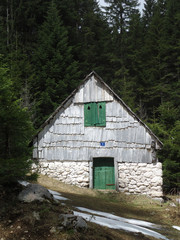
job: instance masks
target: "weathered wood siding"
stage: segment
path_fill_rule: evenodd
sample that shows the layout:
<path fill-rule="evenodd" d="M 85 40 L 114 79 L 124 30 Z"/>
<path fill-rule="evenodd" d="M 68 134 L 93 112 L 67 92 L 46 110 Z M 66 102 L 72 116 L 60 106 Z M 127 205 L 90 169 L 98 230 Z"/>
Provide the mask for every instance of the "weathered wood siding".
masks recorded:
<path fill-rule="evenodd" d="M 70 98 L 68 102 L 64 105 L 51 121 L 38 135 L 34 142 L 34 158 L 37 158 L 41 160 L 56 161 L 91 161 L 95 157 L 114 157 L 117 162 L 122 162 L 151 163 L 154 159 L 154 153 L 151 144 L 154 139 L 146 128 L 117 100 L 109 90 L 92 76 L 85 84 L 81 86 L 76 94 Z M 93 102 L 95 101 L 106 101 L 106 127 L 84 127 L 84 102 Z M 100 146 L 100 142 L 105 142 L 105 146 Z"/>
<path fill-rule="evenodd" d="M 108 89 L 105 90 L 101 83 L 97 81 L 96 81 L 94 77 L 92 77 L 86 82 L 85 86 L 83 85 L 81 86 L 79 90 L 76 94 L 73 100 L 74 103 L 81 103 L 92 102 L 109 101 L 113 101 L 113 96 Z"/>

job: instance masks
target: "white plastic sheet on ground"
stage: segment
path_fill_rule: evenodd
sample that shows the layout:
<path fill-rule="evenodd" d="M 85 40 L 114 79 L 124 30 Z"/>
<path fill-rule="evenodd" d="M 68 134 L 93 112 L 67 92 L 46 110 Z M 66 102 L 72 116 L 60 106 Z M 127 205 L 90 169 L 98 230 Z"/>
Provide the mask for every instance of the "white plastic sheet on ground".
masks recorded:
<path fill-rule="evenodd" d="M 178 226 L 172 226 L 173 228 L 180 231 L 180 227 Z"/>
<path fill-rule="evenodd" d="M 81 212 L 74 211 L 75 216 L 80 216 L 86 219 L 87 221 L 95 223 L 104 226 L 114 229 L 119 229 L 136 233 L 140 233 L 154 237 L 158 239 L 162 239 L 167 240 L 169 239 L 157 232 L 149 229 L 147 228 L 155 228 L 157 229 L 161 227 L 157 225 L 149 222 L 139 220 L 131 219 L 124 218 L 116 216 L 115 215 L 104 212 L 91 210 L 86 208 L 81 207 L 77 207 L 78 211 L 79 210 L 84 212 Z M 83 213 L 85 212 L 89 212 L 87 213 Z"/>
<path fill-rule="evenodd" d="M 69 200 L 69 199 L 61 196 L 61 194 L 55 191 L 48 189 L 48 191 L 52 194 L 54 199 L 64 201 Z"/>

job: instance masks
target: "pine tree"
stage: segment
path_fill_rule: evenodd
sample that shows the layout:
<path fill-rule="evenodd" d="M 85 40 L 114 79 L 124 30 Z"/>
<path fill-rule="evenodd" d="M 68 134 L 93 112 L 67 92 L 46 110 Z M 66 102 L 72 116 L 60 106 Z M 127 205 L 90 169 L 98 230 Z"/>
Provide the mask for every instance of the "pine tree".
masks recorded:
<path fill-rule="evenodd" d="M 137 10 L 130 16 L 129 23 L 129 27 L 127 35 L 127 50 L 126 54 L 127 62 L 127 66 L 129 69 L 129 78 L 128 76 L 129 90 L 130 92 L 127 100 L 129 105 L 138 115 L 141 119 L 145 119 L 146 117 L 146 111 L 144 107 L 142 99 L 143 99 L 144 89 L 142 85 L 142 59 L 143 37 L 143 23 L 142 23 L 139 11 Z M 126 95 L 124 99 L 126 100 Z"/>
<path fill-rule="evenodd" d="M 82 2 L 80 14 L 79 31 L 78 36 L 79 42 L 76 46 L 79 53 L 78 60 L 80 63 L 80 65 L 84 72 L 90 72 L 94 70 L 101 74 L 105 77 L 105 74 L 108 74 L 108 66 L 109 60 L 107 55 L 109 42 L 109 28 L 102 15 L 98 6 L 98 2 L 93 0 L 89 1 L 83 1 Z"/>
<path fill-rule="evenodd" d="M 155 12 L 154 12 L 156 4 L 156 1 L 154 0 L 145 0 L 144 5 L 143 13 L 143 17 L 142 17 L 145 28 L 147 29 L 152 20 L 153 17 Z"/>
<path fill-rule="evenodd" d="M 164 185 L 169 189 L 173 187 L 179 187 L 180 165 L 179 142 L 178 140 L 179 136 L 179 120 L 180 116 L 179 101 L 179 88 L 180 84 L 179 75 L 179 45 L 178 41 L 179 31 L 178 24 L 180 23 L 178 19 L 180 7 L 179 1 L 169 0 L 158 0 L 155 6 L 153 15 L 148 25 L 145 37 L 144 54 L 145 52 L 144 64 L 144 76 L 149 79 L 148 90 L 146 91 L 145 98 L 147 99 L 146 104 L 149 114 L 149 121 L 153 122 L 152 126 L 157 134 L 162 140 L 164 146 L 158 157 L 163 163 Z M 152 115 L 154 109 L 154 114 Z"/>
<path fill-rule="evenodd" d="M 11 80 L 8 67 L 5 66 L 4 67 L 1 60 L 0 75 L 0 184 L 2 185 L 11 183 L 25 177 L 26 173 L 28 173 L 30 169 L 31 163 L 28 159 L 31 154 L 31 150 L 28 146 L 32 136 L 33 130 L 31 121 L 29 119 L 28 114 L 25 108 L 22 108 L 20 99 L 17 99 L 14 93 L 13 94 L 12 80 Z"/>
<path fill-rule="evenodd" d="M 151 128 L 163 142 L 163 144 L 164 144 L 162 149 L 159 153 L 159 159 L 163 164 L 163 181 L 165 190 L 171 190 L 172 188 L 176 188 L 180 187 L 180 151 L 179 147 L 180 141 L 180 123 L 179 118 L 180 114 L 180 110 L 178 107 L 174 107 L 172 102 L 167 102 L 162 104 L 161 104 L 159 108 L 158 109 L 158 113 L 159 115 L 155 122 L 151 124 L 150 125 Z"/>
<path fill-rule="evenodd" d="M 47 11 L 48 5 L 50 1 L 51 0 L 32 0 L 28 1 L 14 0 L 8 0 L 8 3 L 10 11 L 10 18 L 12 23 L 11 26 L 11 41 L 16 49 L 20 47 L 22 51 L 30 56 L 32 52 L 34 47 L 34 42 L 36 42 L 37 38 L 37 34 L 39 26 L 44 22 L 44 17 Z"/>
<path fill-rule="evenodd" d="M 129 63 L 127 55 L 128 55 L 128 43 L 129 45 L 128 39 L 130 24 L 131 19 L 133 14 L 138 14 L 136 9 L 138 5 L 137 0 L 129 1 L 120 0 L 116 1 L 112 0 L 106 0 L 105 2 L 109 5 L 105 8 L 106 12 L 106 16 L 111 28 L 111 51 L 110 56 L 111 66 L 113 73 L 113 80 L 111 84 L 112 88 L 117 90 L 116 91 L 126 102 L 128 104 L 132 107 L 132 102 L 129 97 L 132 96 L 132 85 L 130 73 Z"/>
<path fill-rule="evenodd" d="M 154 11 L 151 15 L 149 23 L 146 27 L 144 34 L 144 45 L 142 50 L 143 68 L 143 74 L 144 78 L 142 80 L 146 85 L 143 86 L 147 88 L 147 90 L 144 96 L 144 100 L 149 116 L 152 115 L 153 109 L 157 109 L 161 103 L 168 101 L 176 96 L 177 100 L 177 94 L 174 95 L 175 92 L 178 92 L 177 88 L 178 84 L 178 74 L 179 70 L 178 63 L 178 51 L 179 49 L 177 41 L 177 37 L 179 33 L 177 26 L 177 22 L 176 18 L 179 7 L 176 1 L 173 4 L 171 0 L 167 1 L 163 0 L 159 0 L 154 7 Z M 145 8 L 144 13 L 149 10 Z M 176 7 L 174 4 L 176 3 Z"/>
<path fill-rule="evenodd" d="M 153 8 L 153 12 L 149 13 L 148 5 L 146 5 L 144 11 L 144 16 L 150 15 L 148 24 L 144 25 L 144 43 L 142 49 L 142 78 L 141 80 L 142 88 L 147 90 L 142 94 L 142 101 L 144 102 L 147 112 L 148 119 L 152 116 L 152 112 L 158 107 L 162 99 L 162 93 L 161 95 L 162 90 L 160 87 L 161 70 L 160 66 L 161 62 L 160 49 L 161 49 L 160 44 L 162 39 L 163 33 L 164 11 L 165 9 L 160 10 L 156 4 Z"/>
<path fill-rule="evenodd" d="M 50 5 L 45 22 L 44 22 L 39 31 L 39 37 L 33 60 L 36 67 L 36 77 L 32 83 L 32 88 L 33 100 L 35 100 L 35 121 L 36 127 L 46 119 L 49 114 L 53 112 L 56 107 L 64 100 L 67 95 L 74 89 L 77 84 L 79 74 L 77 64 L 77 62 L 73 60 L 73 57 L 71 53 L 71 48 L 68 44 L 68 39 L 67 32 L 58 14 L 57 8 L 53 2 Z"/>
<path fill-rule="evenodd" d="M 5 12 L 6 12 L 5 9 L 5 5 L 4 7 L 5 1 L 3 1 L 3 2 L 0 6 L 0 34 L 1 32 L 0 37 L 0 54 L 4 54 L 6 53 L 7 41 L 7 29 L 6 24 L 7 18 Z"/>
<path fill-rule="evenodd" d="M 163 94 L 163 101 L 169 101 L 169 100 L 173 102 L 174 106 L 179 106 L 180 100 L 179 102 L 178 91 L 180 82 L 179 71 L 179 63 L 180 44 L 179 46 L 180 39 L 179 41 L 180 33 L 179 27 L 180 22 L 179 13 L 180 9 L 180 5 L 179 1 L 170 0 L 166 0 L 166 10 L 164 19 L 164 23 L 163 36 L 161 43 L 161 50 L 160 52 L 162 60 L 161 73 L 162 71 L 161 78 L 161 83 L 163 86 L 164 91 Z"/>
<path fill-rule="evenodd" d="M 94 70 L 100 75 L 102 75 L 105 80 L 109 78 L 110 79 L 111 74 L 110 72 L 108 52 L 111 45 L 110 42 L 110 30 L 108 24 L 105 19 L 98 5 L 98 1 L 94 0 L 82 0 L 70 1 L 62 0 L 61 2 L 57 1 L 58 10 L 59 10 L 62 17 L 63 22 L 67 29 L 70 43 L 73 47 L 72 51 L 75 58 L 77 60 L 82 73 L 82 78 L 88 73 Z"/>
<path fill-rule="evenodd" d="M 34 34 L 27 31 L 31 29 L 35 30 L 33 18 L 34 12 L 30 13 L 33 15 L 28 21 L 27 18 L 29 17 L 25 14 L 31 12 L 28 4 L 30 1 L 33 6 L 35 2 L 34 0 L 24 2 L 19 0 L 8 0 L 6 1 L 1 1 L 0 14 L 1 12 L 0 23 L 0 29 L 2 29 L 0 37 L 0 53 L 3 54 L 3 62 L 6 62 L 9 68 L 10 74 L 11 80 L 12 78 L 13 91 L 17 98 L 22 98 L 22 102 L 23 106 L 30 108 L 30 99 L 29 92 L 30 82 L 33 75 L 32 72 L 31 59 L 30 52 L 32 53 L 32 43 L 33 39 L 30 37 Z M 29 44 L 31 44 L 31 51 L 30 51 Z M 31 21 L 31 26 L 29 25 Z M 26 11 L 23 10 L 26 9 Z"/>

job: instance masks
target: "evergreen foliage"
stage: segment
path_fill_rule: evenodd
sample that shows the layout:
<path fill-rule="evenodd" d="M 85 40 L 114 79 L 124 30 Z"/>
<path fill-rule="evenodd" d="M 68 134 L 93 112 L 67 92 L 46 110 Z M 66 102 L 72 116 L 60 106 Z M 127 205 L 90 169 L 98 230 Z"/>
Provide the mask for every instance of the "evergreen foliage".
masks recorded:
<path fill-rule="evenodd" d="M 111 39 L 110 30 L 108 24 L 99 7 L 97 1 L 93 0 L 83 0 L 69 1 L 63 0 L 59 1 L 57 0 L 56 3 L 64 24 L 68 30 L 69 42 L 72 47 L 73 45 L 72 51 L 73 55 L 78 63 L 78 65 L 81 71 L 81 78 L 85 77 L 87 72 L 91 72 L 93 70 L 97 71 L 100 75 L 104 75 L 106 72 L 104 79 L 108 79 L 107 76 L 111 76 L 110 72 L 111 70 L 109 63 L 110 60 L 108 54 L 110 50 L 110 37 Z"/>
<path fill-rule="evenodd" d="M 130 49 L 129 44 L 130 37 L 127 36 L 130 35 L 129 27 L 130 29 L 130 22 L 133 22 L 132 18 L 139 15 L 137 8 L 138 5 L 137 0 L 130 1 L 120 0 L 116 1 L 112 0 L 108 0 L 104 1 L 109 5 L 105 7 L 107 20 L 109 23 L 111 31 L 111 50 L 109 58 L 110 58 L 111 68 L 113 71 L 111 70 L 113 78 L 111 85 L 113 89 L 116 89 L 116 91 L 124 100 L 129 106 L 133 107 L 133 85 L 131 81 L 130 72 L 130 59 L 128 59 L 135 49 Z M 131 99 L 127 96 L 131 95 L 132 97 Z"/>
<path fill-rule="evenodd" d="M 1 64 L 0 101 L 1 135 L 1 159 L 17 159 L 17 155 L 25 157 L 27 149 L 22 146 L 22 140 L 19 136 L 19 143 L 13 140 L 23 131 L 22 138 L 28 135 L 30 124 L 25 117 L 27 111 L 22 107 L 27 107 L 34 125 L 37 129 L 41 124 L 70 93 L 89 72 L 95 70 L 115 91 L 154 131 L 164 144 L 163 150 L 159 154 L 159 159 L 163 162 L 165 187 L 179 187 L 180 177 L 180 122 L 180 31 L 180 1 L 174 0 L 145 0 L 143 13 L 138 12 L 138 0 L 106 0 L 107 7 L 100 9 L 97 0 L 32 0 L 26 1 L 12 0 L 10 1 L 0 1 L 0 54 L 3 54 L 3 61 L 6 65 Z M 9 127 L 11 148 L 8 156 L 7 139 L 5 127 Z M 10 129 L 13 118 L 16 123 L 17 128 Z M 8 109 L 3 105 L 3 101 L 8 103 Z M 20 129 L 19 121 L 24 127 Z M 18 151 L 22 148 L 22 154 Z"/>
<path fill-rule="evenodd" d="M 31 162 L 27 160 L 31 155 L 31 150 L 28 146 L 32 136 L 33 130 L 32 124 L 28 116 L 27 110 L 24 108 L 22 108 L 20 99 L 17 99 L 14 93 L 11 79 L 9 75 L 9 69 L 5 66 L 2 65 L 0 68 L 0 185 L 8 184 L 16 181 L 19 179 L 24 178 L 26 173 L 30 170 Z"/>
<path fill-rule="evenodd" d="M 33 99 L 35 102 L 35 125 L 38 126 L 44 121 L 67 96 L 76 86 L 78 81 L 79 73 L 77 63 L 73 58 L 71 52 L 71 48 L 68 44 L 68 40 L 67 31 L 62 22 L 57 10 L 56 5 L 52 2 L 47 12 L 47 16 L 38 33 L 38 39 L 37 44 L 33 58 L 35 69 L 36 76 L 32 83 L 32 89 Z"/>

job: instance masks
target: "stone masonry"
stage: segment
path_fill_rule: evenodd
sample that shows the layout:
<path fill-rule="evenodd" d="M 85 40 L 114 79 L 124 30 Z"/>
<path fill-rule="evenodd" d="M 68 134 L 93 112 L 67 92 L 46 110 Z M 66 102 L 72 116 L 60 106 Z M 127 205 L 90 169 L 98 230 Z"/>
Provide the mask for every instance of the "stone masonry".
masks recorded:
<path fill-rule="evenodd" d="M 89 163 L 87 162 L 73 162 L 69 161 L 63 162 L 59 161 L 47 162 L 41 162 L 41 160 L 38 164 L 38 172 L 44 175 L 46 175 L 53 178 L 68 184 L 76 185 L 80 187 L 89 187 Z M 32 169 L 37 170 L 37 166 L 35 164 Z"/>
<path fill-rule="evenodd" d="M 163 197 L 162 188 L 162 164 L 158 162 L 153 164 L 143 163 L 118 163 L 118 172 L 119 190 L 122 192 L 134 194 L 145 195 L 152 197 Z M 61 181 L 65 183 L 75 185 L 81 187 L 89 187 L 89 162 L 73 162 L 69 161 L 63 162 L 58 161 L 48 162 L 40 161 L 38 164 L 38 172 Z M 37 166 L 35 164 L 32 169 L 37 170 Z"/>
<path fill-rule="evenodd" d="M 118 176 L 119 182 L 119 187 L 120 191 L 127 193 L 140 194 L 147 195 L 153 197 L 159 197 L 163 196 L 162 189 L 162 164 L 158 162 L 158 163 L 151 164 L 145 163 L 119 163 L 118 166 L 119 178 Z"/>

